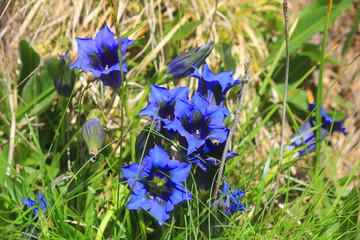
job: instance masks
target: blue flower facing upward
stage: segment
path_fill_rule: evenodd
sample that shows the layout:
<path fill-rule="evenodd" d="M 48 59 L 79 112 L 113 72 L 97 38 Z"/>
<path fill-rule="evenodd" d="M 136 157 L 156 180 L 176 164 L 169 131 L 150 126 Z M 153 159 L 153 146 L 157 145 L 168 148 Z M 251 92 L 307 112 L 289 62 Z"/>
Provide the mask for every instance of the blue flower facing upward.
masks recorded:
<path fill-rule="evenodd" d="M 208 139 L 216 139 L 219 143 L 223 143 L 227 138 L 228 134 L 228 130 L 223 122 L 230 113 L 230 111 L 215 105 L 211 105 L 208 101 L 197 92 L 195 92 L 191 103 L 180 100 L 175 103 L 175 119 L 164 127 L 171 131 L 178 132 L 180 136 L 184 137 L 186 140 L 187 155 L 189 155 L 196 151 L 200 150 Z"/>
<path fill-rule="evenodd" d="M 37 215 L 39 210 L 38 207 L 40 206 L 42 210 L 48 209 L 47 208 L 47 203 L 44 197 L 42 192 L 39 192 L 39 194 L 36 193 L 35 196 L 36 200 L 35 201 L 30 199 L 24 198 L 22 200 L 23 204 L 24 204 L 29 208 L 36 206 L 36 208 L 34 208 L 34 211 L 33 216 L 35 216 Z"/>
<path fill-rule="evenodd" d="M 70 69 L 76 68 L 81 69 L 86 72 L 92 72 L 93 77 L 99 77 L 104 84 L 115 89 L 119 89 L 123 80 L 121 76 L 121 67 L 119 61 L 118 47 L 119 41 L 115 36 L 113 32 L 112 33 L 106 24 L 97 34 L 94 39 L 90 38 L 76 38 L 78 45 L 78 57 L 70 67 Z M 126 50 L 135 40 L 120 38 L 122 61 L 122 69 L 123 73 L 128 72 L 126 63 L 124 63 Z"/>
<path fill-rule="evenodd" d="M 180 99 L 186 102 L 191 102 L 188 98 L 188 87 L 182 87 L 169 90 L 165 88 L 154 85 L 151 85 L 150 103 L 144 109 L 139 112 L 139 115 L 143 116 L 147 116 L 163 121 L 164 124 L 168 124 L 170 122 L 175 118 L 175 114 L 174 110 L 176 101 Z"/>
<path fill-rule="evenodd" d="M 132 196 L 126 207 L 132 210 L 140 210 L 140 208 L 147 210 L 157 219 L 160 226 L 170 217 L 169 212 L 173 210 L 175 205 L 183 201 L 189 200 L 193 199 L 191 193 L 185 189 L 182 183 L 186 181 L 191 167 L 189 164 L 180 162 L 176 160 L 170 160 L 167 152 L 159 146 L 155 146 L 143 160 L 142 164 L 136 163 L 122 167 L 123 175 L 128 181 L 129 188 L 133 187 Z"/>
<path fill-rule="evenodd" d="M 290 150 L 301 147 L 302 146 L 307 145 L 306 148 L 308 152 L 314 150 L 316 145 L 316 130 L 310 130 L 316 126 L 316 121 L 314 116 L 310 120 L 303 124 L 299 131 L 301 133 L 296 133 L 290 141 L 290 147 L 289 145 Z M 321 130 L 321 141 L 328 137 L 331 133 L 336 131 L 341 132 L 345 135 L 347 135 L 346 129 L 342 125 L 341 121 L 336 121 L 331 118 L 333 117 L 328 116 L 323 108 L 321 108 L 322 123 Z M 305 148 L 301 148 L 298 152 L 295 153 L 294 157 L 302 156 L 306 154 Z M 317 103 L 313 103 L 308 105 L 308 110 L 311 111 L 315 108 L 316 104 Z M 332 130 L 332 132 L 329 131 Z M 302 135 L 302 137 L 299 136 Z"/>
<path fill-rule="evenodd" d="M 213 74 L 205 62 L 201 75 L 199 72 L 199 68 L 195 68 L 194 72 L 189 76 L 199 78 L 199 87 L 198 91 L 211 103 L 222 107 L 225 94 L 235 85 L 238 84 L 242 81 L 239 79 L 234 80 L 232 75 L 232 71 L 222 72 L 216 75 Z"/>
<path fill-rule="evenodd" d="M 209 41 L 208 43 L 196 49 L 193 49 L 178 56 L 174 59 L 168 64 L 168 69 L 167 74 L 172 75 L 174 80 L 186 77 L 187 76 L 194 71 L 194 67 L 199 68 L 205 61 L 205 60 L 211 52 L 214 46 L 214 41 Z"/>

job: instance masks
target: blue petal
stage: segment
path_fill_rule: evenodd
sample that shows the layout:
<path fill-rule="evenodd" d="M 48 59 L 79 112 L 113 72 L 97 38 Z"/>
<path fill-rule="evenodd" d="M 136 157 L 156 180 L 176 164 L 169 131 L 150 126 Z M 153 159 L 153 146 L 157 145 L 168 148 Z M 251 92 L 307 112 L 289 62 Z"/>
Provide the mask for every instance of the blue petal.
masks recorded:
<path fill-rule="evenodd" d="M 132 196 L 126 207 L 127 209 L 136 210 L 140 210 L 140 208 L 142 208 L 146 210 L 148 210 L 153 207 L 156 202 L 155 200 L 149 199 L 146 196 L 146 190 L 144 189 L 141 190 L 136 193 L 136 194 L 133 192 Z"/>
<path fill-rule="evenodd" d="M 186 139 L 188 143 L 188 146 L 187 155 L 189 155 L 197 150 L 205 144 L 205 140 L 196 138 L 196 137 L 190 134 L 188 134 L 184 136 Z"/>
<path fill-rule="evenodd" d="M 134 163 L 132 164 L 121 168 L 121 169 L 124 174 L 124 177 L 128 179 L 134 179 L 136 178 L 138 173 L 140 173 L 141 169 L 139 167 L 139 163 Z"/>
<path fill-rule="evenodd" d="M 207 134 L 209 135 L 205 138 L 208 139 L 213 138 L 219 141 L 219 143 L 222 143 L 226 141 L 228 134 L 229 130 L 225 128 L 223 129 L 215 129 L 211 130 L 210 134 Z"/>
<path fill-rule="evenodd" d="M 23 204 L 24 204 L 28 207 L 30 208 L 36 205 L 35 201 L 31 200 L 32 199 L 22 198 L 22 200 Z"/>
<path fill-rule="evenodd" d="M 45 210 L 46 208 L 46 201 L 45 200 L 42 192 L 40 192 L 40 198 L 38 199 L 42 210 Z"/>
<path fill-rule="evenodd" d="M 191 165 L 186 163 L 181 163 L 180 166 L 179 166 L 171 171 L 171 181 L 179 183 L 186 181 L 186 180 L 191 169 Z"/>
<path fill-rule="evenodd" d="M 149 156 L 152 160 L 153 167 L 154 166 L 162 168 L 165 168 L 169 160 L 169 156 L 167 152 L 165 150 L 158 146 L 156 146 L 151 150 L 149 152 Z"/>
<path fill-rule="evenodd" d="M 169 100 L 168 97 L 169 94 L 167 89 L 162 87 L 157 86 L 153 84 L 152 83 L 151 88 L 150 102 L 156 104 L 156 106 L 158 102 L 165 101 L 167 104 Z"/>
<path fill-rule="evenodd" d="M 100 50 L 102 49 L 102 45 L 104 45 L 104 44 L 109 47 L 110 51 L 111 49 L 112 51 L 117 50 L 118 46 L 118 40 L 114 39 L 115 34 L 109 29 L 107 25 L 105 25 L 96 35 L 94 39 L 95 42 L 98 49 Z"/>
<path fill-rule="evenodd" d="M 166 212 L 169 212 L 173 210 L 174 208 L 174 206 L 172 202 L 171 201 L 167 201 L 166 204 Z"/>
<path fill-rule="evenodd" d="M 120 39 L 121 43 L 121 49 L 122 55 L 124 55 L 128 47 L 136 41 L 134 40 L 125 39 L 121 37 Z"/>
<path fill-rule="evenodd" d="M 159 204 L 159 203 L 155 201 L 151 209 L 150 210 L 150 214 L 152 214 L 156 219 L 157 217 L 158 222 L 160 226 L 163 226 L 164 222 L 168 219 L 169 219 L 170 215 L 166 212 L 166 205 L 164 204 Z"/>
<path fill-rule="evenodd" d="M 181 99 L 179 99 L 175 104 L 175 110 L 174 108 L 175 115 L 180 121 L 181 119 L 181 118 L 185 116 L 189 116 L 189 113 L 193 111 L 192 110 L 194 104 L 192 102 Z"/>
<path fill-rule="evenodd" d="M 188 200 L 192 200 L 193 199 L 191 193 L 187 190 L 180 184 L 176 184 L 172 194 L 170 197 L 170 201 L 175 205 L 180 203 L 180 202 Z"/>
<path fill-rule="evenodd" d="M 197 110 L 201 112 L 204 117 L 206 114 L 206 110 L 209 105 L 210 105 L 208 101 L 202 96 L 201 96 L 199 92 L 195 91 L 194 96 L 192 97 L 194 104 L 194 111 L 198 111 Z"/>
<path fill-rule="evenodd" d="M 141 110 L 138 114 L 141 116 L 157 117 L 158 118 L 157 114 L 156 114 L 158 110 L 158 107 L 152 103 L 149 103 L 145 108 Z"/>

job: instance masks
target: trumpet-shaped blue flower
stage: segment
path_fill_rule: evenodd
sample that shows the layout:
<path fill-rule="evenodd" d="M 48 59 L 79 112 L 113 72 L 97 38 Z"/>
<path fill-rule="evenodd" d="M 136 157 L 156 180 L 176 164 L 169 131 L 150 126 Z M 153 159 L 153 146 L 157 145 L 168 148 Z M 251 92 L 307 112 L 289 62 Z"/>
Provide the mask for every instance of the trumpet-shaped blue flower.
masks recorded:
<path fill-rule="evenodd" d="M 42 192 L 41 191 L 38 195 L 36 192 L 35 196 L 36 200 L 35 201 L 30 199 L 24 198 L 22 200 L 23 204 L 30 208 L 34 206 L 36 206 L 36 208 L 34 208 L 34 211 L 33 216 L 35 216 L 37 215 L 39 210 L 38 207 L 40 206 L 42 210 L 48 209 L 47 208 L 47 203 L 44 197 Z"/>
<path fill-rule="evenodd" d="M 211 52 L 214 46 L 214 41 L 209 41 L 208 43 L 196 49 L 193 49 L 178 56 L 174 59 L 168 64 L 168 69 L 167 74 L 172 75 L 174 80 L 186 77 L 187 76 L 194 71 L 194 67 L 199 68 L 205 61 L 205 60 Z"/>
<path fill-rule="evenodd" d="M 119 40 L 114 38 L 115 36 L 113 32 L 112 33 L 106 24 L 97 34 L 94 39 L 90 38 L 76 38 L 78 45 L 78 57 L 74 63 L 70 67 L 70 69 L 75 68 L 81 69 L 86 72 L 92 72 L 94 77 L 99 77 L 103 83 L 115 89 L 120 89 L 122 80 L 121 68 L 124 74 L 128 71 L 127 68 L 126 63 L 124 63 L 126 50 L 135 40 L 120 38 L 122 60 L 123 64 L 120 67 L 118 49 Z"/>
<path fill-rule="evenodd" d="M 126 207 L 133 210 L 140 210 L 140 208 L 147 210 L 157 219 L 160 226 L 170 217 L 169 212 L 173 210 L 175 205 L 183 201 L 192 199 L 191 193 L 185 189 L 182 183 L 186 181 L 191 168 L 189 164 L 180 162 L 176 160 L 170 160 L 169 156 L 165 150 L 158 146 L 155 146 L 143 160 L 142 164 L 136 163 L 122 168 L 123 175 L 128 181 L 129 187 L 133 187 L 132 196 Z"/>
<path fill-rule="evenodd" d="M 223 123 L 224 119 L 230 114 L 229 110 L 215 105 L 211 105 L 208 101 L 197 92 L 195 92 L 191 103 L 180 100 L 176 102 L 175 109 L 175 119 L 164 127 L 170 130 L 178 132 L 183 137 L 186 139 L 187 146 L 187 155 L 199 150 L 203 147 L 206 141 L 212 138 L 217 140 L 219 143 L 223 143 L 227 138 L 228 134 L 228 130 Z"/>
<path fill-rule="evenodd" d="M 232 75 L 232 71 L 222 72 L 216 75 L 213 74 L 205 62 L 203 68 L 201 75 L 199 72 L 199 68 L 196 67 L 193 73 L 190 74 L 191 77 L 195 77 L 199 79 L 199 87 L 198 91 L 211 103 L 223 107 L 223 100 L 225 95 L 234 85 L 238 84 L 242 81 L 239 79 L 234 80 Z"/>
<path fill-rule="evenodd" d="M 175 106 L 177 100 L 181 99 L 186 102 L 191 102 L 188 98 L 188 87 L 175 88 L 171 90 L 168 90 L 165 88 L 154 85 L 151 85 L 150 103 L 144 109 L 139 112 L 139 115 L 144 116 L 148 116 L 156 119 L 161 120 L 166 124 L 170 122 L 175 118 L 175 114 L 174 110 Z"/>
<path fill-rule="evenodd" d="M 309 152 L 315 149 L 316 143 L 315 145 L 316 139 L 316 130 L 312 130 L 316 125 L 316 121 L 314 116 L 310 120 L 303 124 L 299 131 L 300 133 L 296 133 L 290 142 L 290 148 L 291 150 L 302 146 L 307 145 L 306 148 L 308 152 Z M 321 130 L 321 141 L 328 137 L 331 133 L 336 131 L 341 132 L 345 135 L 347 135 L 347 133 L 341 122 L 342 121 L 336 121 L 331 118 L 333 117 L 328 116 L 323 108 L 321 108 L 322 123 Z M 301 148 L 295 155 L 295 157 L 302 156 L 306 154 L 305 148 Z M 317 103 L 313 103 L 308 105 L 308 110 L 311 111 L 315 108 L 316 104 Z M 332 130 L 332 132 L 329 131 Z"/>

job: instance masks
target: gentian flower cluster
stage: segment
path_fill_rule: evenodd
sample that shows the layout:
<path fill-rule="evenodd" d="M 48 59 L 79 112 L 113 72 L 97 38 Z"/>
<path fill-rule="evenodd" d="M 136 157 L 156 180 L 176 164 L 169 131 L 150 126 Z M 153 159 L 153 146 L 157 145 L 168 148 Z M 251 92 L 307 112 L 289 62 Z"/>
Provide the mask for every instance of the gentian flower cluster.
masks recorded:
<path fill-rule="evenodd" d="M 97 34 L 94 39 L 88 38 L 75 38 L 78 43 L 78 57 L 70 67 L 70 69 L 76 68 L 81 69 L 86 72 L 91 72 L 94 77 L 99 77 L 104 84 L 115 89 L 119 89 L 124 79 L 124 73 L 128 72 L 127 66 L 124 62 L 125 58 L 125 53 L 127 49 L 135 40 L 131 40 L 122 38 L 118 39 L 115 39 L 115 34 L 105 25 Z M 119 44 L 121 45 L 121 55 L 122 65 L 120 65 L 118 50 Z"/>
<path fill-rule="evenodd" d="M 215 42 L 211 41 L 205 45 L 176 57 L 168 66 L 168 73 L 174 80 L 188 76 L 197 78 L 199 82 L 197 91 L 190 97 L 188 87 L 181 87 L 169 90 L 163 87 L 152 85 L 149 104 L 138 114 L 142 116 L 148 116 L 156 122 L 155 130 L 160 133 L 158 137 L 144 131 L 139 135 L 137 140 L 138 148 L 148 154 L 141 163 L 135 163 L 122 168 L 123 176 L 127 180 L 129 187 L 133 188 L 132 197 L 127 205 L 128 209 L 138 210 L 142 208 L 149 211 L 158 221 L 161 226 L 169 217 L 169 212 L 173 210 L 175 205 L 183 201 L 191 199 L 191 193 L 183 187 L 182 183 L 186 181 L 191 167 L 190 162 L 195 165 L 194 175 L 200 189 L 209 192 L 220 164 L 219 161 L 221 157 L 229 131 L 224 124 L 225 118 L 230 115 L 230 111 L 224 107 L 224 98 L 227 92 L 235 85 L 240 83 L 240 79 L 234 80 L 231 72 L 223 72 L 216 75 L 211 72 L 205 60 L 213 48 Z M 245 192 L 228 190 L 224 195 L 227 200 L 225 210 L 232 214 L 237 210 L 242 210 L 246 208 L 239 203 Z M 171 160 L 169 154 L 158 145 L 169 145 L 169 139 L 173 142 L 177 142 L 182 147 L 172 151 L 173 159 L 180 159 L 183 161 Z M 239 155 L 234 152 L 228 151 L 226 160 Z M 145 145 L 144 140 L 148 141 L 147 145 L 153 147 L 150 151 Z M 203 69 L 201 73 L 199 69 L 203 64 Z"/>
<path fill-rule="evenodd" d="M 296 133 L 290 142 L 290 150 L 296 149 L 305 145 L 306 146 L 295 153 L 294 157 L 302 156 L 306 154 L 305 148 L 309 152 L 315 149 L 316 143 L 316 130 L 310 130 L 316 126 L 316 121 L 314 116 L 310 120 L 303 124 L 299 131 L 300 133 Z M 322 123 L 321 130 L 321 140 L 323 140 L 331 134 L 336 131 L 341 132 L 345 135 L 347 135 L 347 133 L 341 122 L 342 121 L 336 121 L 331 118 L 333 117 L 328 116 L 323 108 L 321 108 Z M 308 104 L 308 110 L 311 111 L 316 107 L 316 103 Z"/>

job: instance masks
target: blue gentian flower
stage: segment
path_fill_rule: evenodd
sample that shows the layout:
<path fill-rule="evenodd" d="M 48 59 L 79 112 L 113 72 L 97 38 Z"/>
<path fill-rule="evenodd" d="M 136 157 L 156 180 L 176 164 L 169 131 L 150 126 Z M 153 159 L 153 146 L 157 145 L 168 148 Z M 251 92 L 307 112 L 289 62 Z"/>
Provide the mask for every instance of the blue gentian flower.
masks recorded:
<path fill-rule="evenodd" d="M 316 130 L 310 130 L 316 126 L 316 121 L 314 116 L 310 120 L 303 124 L 299 131 L 301 133 L 296 133 L 290 141 L 290 150 L 301 147 L 302 146 L 307 145 L 306 148 L 308 152 L 314 150 L 316 145 Z M 347 133 L 341 122 L 342 121 L 336 121 L 326 114 L 324 108 L 321 108 L 322 123 L 321 130 L 321 141 L 328 137 L 331 133 L 336 131 L 341 132 L 345 135 L 347 135 Z M 295 155 L 295 157 L 302 156 L 306 154 L 305 148 L 301 148 Z M 313 103 L 308 105 L 308 110 L 311 111 L 315 108 L 316 104 L 317 103 Z M 303 135 L 302 138 L 298 136 Z M 330 129 L 332 131 L 330 134 Z"/>
<path fill-rule="evenodd" d="M 104 144 L 105 134 L 105 133 L 98 118 L 91 118 L 86 122 L 84 123 L 81 134 L 84 141 L 89 151 L 90 156 L 92 157 L 91 160 L 94 161 L 96 156 L 103 145 Z"/>
<path fill-rule="evenodd" d="M 36 192 L 35 196 L 36 200 L 35 201 L 30 199 L 24 198 L 22 200 L 23 204 L 30 208 L 34 206 L 37 206 L 34 210 L 33 216 L 35 216 L 37 215 L 39 210 L 38 207 L 40 206 L 42 210 L 48 209 L 47 208 L 47 203 L 44 197 L 42 192 L 41 191 L 38 195 Z"/>
<path fill-rule="evenodd" d="M 126 207 L 132 210 L 140 210 L 140 208 L 147 210 L 157 219 L 160 226 L 170 217 L 169 212 L 173 210 L 175 205 L 183 201 L 192 199 L 191 193 L 185 189 L 182 183 L 186 181 L 191 167 L 189 164 L 180 162 L 176 160 L 170 160 L 167 152 L 159 146 L 155 146 L 143 160 L 142 164 L 136 163 L 122 168 L 124 178 L 128 180 L 129 187 L 133 187 L 132 196 Z"/>
<path fill-rule="evenodd" d="M 188 87 L 173 88 L 175 89 L 169 90 L 165 88 L 154 85 L 151 85 L 150 103 L 144 109 L 139 112 L 139 115 L 144 116 L 148 116 L 156 119 L 157 120 L 162 120 L 166 125 L 170 122 L 175 118 L 174 111 L 175 104 L 178 99 L 181 99 L 186 102 L 191 102 L 188 98 Z"/>
<path fill-rule="evenodd" d="M 199 189 L 205 191 L 209 191 L 212 187 L 215 182 L 215 176 L 220 166 L 221 157 L 225 146 L 225 142 L 218 144 L 214 143 L 210 140 L 207 140 L 203 149 L 198 153 L 194 153 L 188 156 L 188 161 L 191 162 L 196 163 L 198 167 L 196 169 L 195 175 L 195 179 L 198 184 Z M 226 157 L 225 162 L 234 157 L 238 156 L 239 154 L 235 152 L 232 152 L 229 150 Z"/>
<path fill-rule="evenodd" d="M 238 211 L 242 211 L 246 210 L 246 205 L 241 203 L 241 198 L 245 196 L 245 191 L 244 189 L 240 191 L 241 190 L 237 189 L 234 191 L 230 183 L 228 183 L 225 179 L 223 189 L 221 193 L 222 196 L 226 196 L 223 198 L 225 209 L 225 214 L 229 216 L 233 215 L 234 213 Z"/>
<path fill-rule="evenodd" d="M 75 68 L 81 69 L 86 72 L 92 72 L 93 77 L 99 77 L 104 84 L 118 90 L 121 86 L 122 81 L 121 72 L 121 67 L 119 61 L 118 47 L 119 41 L 115 36 L 113 32 L 112 33 L 106 24 L 97 34 L 94 39 L 90 38 L 76 38 L 78 45 L 78 57 L 74 63 L 70 67 L 70 69 Z M 126 50 L 135 40 L 120 38 L 122 61 L 122 69 L 123 73 L 128 72 L 126 63 L 124 63 Z"/>
<path fill-rule="evenodd" d="M 208 43 L 196 49 L 193 49 L 178 56 L 174 59 L 168 64 L 168 69 L 167 74 L 172 75 L 174 80 L 186 77 L 187 76 L 194 71 L 194 67 L 195 67 L 199 68 L 205 61 L 205 60 L 211 52 L 214 46 L 214 41 L 209 41 Z"/>
<path fill-rule="evenodd" d="M 69 51 L 68 51 L 64 54 L 66 55 L 61 55 L 57 71 L 54 76 L 54 84 L 55 88 L 59 94 L 65 97 L 70 97 L 75 81 L 75 74 L 74 70 L 70 70 L 69 68 L 71 63 L 71 57 Z"/>
<path fill-rule="evenodd" d="M 47 210 L 48 208 L 48 204 L 44 197 L 42 192 L 39 192 L 39 195 L 37 192 L 35 195 L 36 200 L 35 201 L 27 198 L 23 198 L 22 201 L 22 203 L 26 205 L 29 208 L 36 206 L 34 209 L 32 217 L 32 220 L 39 212 L 39 208 L 40 206 L 41 210 Z M 40 234 L 41 233 L 39 229 L 35 228 L 34 230 L 34 226 L 35 225 L 31 224 L 27 233 L 28 234 L 23 234 L 22 238 L 25 239 L 33 239 L 33 237 L 34 237 L 38 238 Z M 31 234 L 31 235 L 29 234 L 30 232 Z"/>
<path fill-rule="evenodd" d="M 228 91 L 231 88 L 235 85 L 240 83 L 242 81 L 239 79 L 234 80 L 232 75 L 232 71 L 222 72 L 216 75 L 213 74 L 205 62 L 203 68 L 201 75 L 199 72 L 199 68 L 194 68 L 194 72 L 190 74 L 191 77 L 195 77 L 199 79 L 199 86 L 198 90 L 201 94 L 203 96 L 211 103 L 223 107 L 223 100 L 225 95 Z"/>
<path fill-rule="evenodd" d="M 230 111 L 215 105 L 211 105 L 208 101 L 197 92 L 195 92 L 191 103 L 180 100 L 175 103 L 175 119 L 164 127 L 170 130 L 177 132 L 186 139 L 187 145 L 187 155 L 199 150 L 204 146 L 206 140 L 212 139 L 216 139 L 219 143 L 223 143 L 227 138 L 228 134 L 228 130 L 223 123 L 224 119 L 230 114 Z"/>

